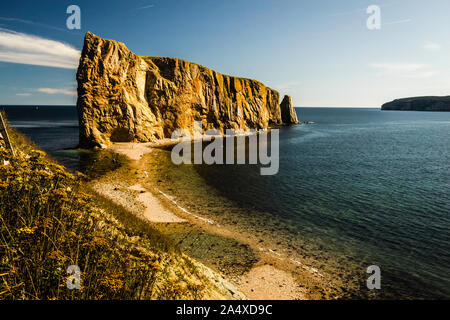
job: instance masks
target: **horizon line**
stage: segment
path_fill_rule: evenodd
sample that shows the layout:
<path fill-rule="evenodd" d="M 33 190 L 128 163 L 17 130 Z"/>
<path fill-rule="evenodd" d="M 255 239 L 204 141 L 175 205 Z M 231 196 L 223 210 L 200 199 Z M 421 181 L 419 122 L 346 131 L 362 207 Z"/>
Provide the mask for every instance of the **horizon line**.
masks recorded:
<path fill-rule="evenodd" d="M 76 104 L 0 104 L 0 107 L 18 107 L 25 106 L 29 107 L 36 106 L 36 107 L 43 106 L 49 106 L 72 107 L 76 107 Z M 375 109 L 380 108 L 382 107 L 376 106 L 294 106 L 294 108 L 365 108 L 369 109 L 370 108 L 375 108 Z"/>

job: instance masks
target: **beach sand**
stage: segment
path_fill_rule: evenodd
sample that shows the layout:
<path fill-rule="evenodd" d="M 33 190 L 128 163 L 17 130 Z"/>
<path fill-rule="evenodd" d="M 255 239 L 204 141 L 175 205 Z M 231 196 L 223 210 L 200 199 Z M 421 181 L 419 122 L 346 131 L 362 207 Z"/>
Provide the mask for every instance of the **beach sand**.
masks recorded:
<path fill-rule="evenodd" d="M 179 223 L 187 221 L 181 218 L 180 218 L 164 207 L 158 199 L 139 184 L 127 187 L 118 182 L 114 184 L 100 183 L 93 184 L 94 190 L 114 201 L 116 203 L 124 207 L 137 214 L 141 215 L 150 222 L 157 223 Z"/>
<path fill-rule="evenodd" d="M 144 155 L 150 153 L 152 149 L 151 150 L 152 143 L 115 143 L 108 148 L 114 152 L 127 156 L 129 159 L 137 161 L 141 159 Z"/>
<path fill-rule="evenodd" d="M 251 300 L 304 300 L 305 296 L 304 291 L 300 285 L 295 280 L 293 276 L 289 273 L 276 268 L 270 265 L 263 265 L 252 268 L 247 274 L 245 274 L 242 279 L 242 284 L 239 289 Z"/>
<path fill-rule="evenodd" d="M 130 211 L 145 218 L 159 230 L 173 238 L 181 247 L 184 252 L 224 275 L 226 279 L 238 287 L 249 299 L 260 300 L 299 300 L 324 298 L 321 290 L 313 291 L 312 287 L 317 288 L 324 285 L 318 274 L 300 265 L 291 264 L 288 266 L 275 251 L 262 249 L 260 241 L 255 240 L 230 226 L 220 225 L 212 220 L 190 212 L 178 204 L 175 198 L 164 193 L 155 186 L 148 183 L 148 173 L 143 160 L 144 156 L 152 152 L 151 144 L 145 143 L 119 143 L 111 146 L 110 150 L 126 156 L 133 161 L 121 168 L 91 182 L 91 186 L 98 192 L 124 207 Z"/>

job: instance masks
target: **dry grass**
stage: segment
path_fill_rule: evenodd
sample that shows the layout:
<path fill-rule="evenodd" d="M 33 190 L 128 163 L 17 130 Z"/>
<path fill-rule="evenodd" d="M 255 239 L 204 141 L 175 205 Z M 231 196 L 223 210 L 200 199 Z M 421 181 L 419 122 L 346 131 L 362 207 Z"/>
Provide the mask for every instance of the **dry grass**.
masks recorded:
<path fill-rule="evenodd" d="M 83 182 L 83 174 L 71 174 L 62 166 L 56 163 L 15 130 L 9 128 L 10 137 L 16 149 L 16 156 L 12 156 L 10 152 L 0 147 L 0 299 L 201 299 L 205 288 L 202 277 L 188 258 L 181 254 L 174 244 L 144 221 L 116 204 L 86 188 Z M 81 290 L 68 290 L 67 285 L 67 268 L 72 265 L 78 265 L 81 271 Z"/>

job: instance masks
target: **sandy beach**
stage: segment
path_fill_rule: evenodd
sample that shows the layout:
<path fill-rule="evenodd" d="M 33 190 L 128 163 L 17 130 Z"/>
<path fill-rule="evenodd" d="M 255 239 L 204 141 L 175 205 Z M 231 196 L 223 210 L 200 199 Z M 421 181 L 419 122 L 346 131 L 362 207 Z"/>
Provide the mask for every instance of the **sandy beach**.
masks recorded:
<path fill-rule="evenodd" d="M 325 294 L 321 288 L 325 286 L 325 281 L 321 273 L 297 260 L 290 259 L 274 246 L 266 247 L 261 246 L 261 239 L 253 237 L 230 225 L 225 225 L 211 219 L 189 211 L 178 204 L 176 197 L 165 193 L 149 182 L 147 169 L 143 158 L 152 156 L 152 144 L 130 143 L 119 143 L 111 146 L 109 150 L 126 156 L 130 159 L 129 163 L 119 169 L 91 182 L 91 187 L 98 192 L 134 213 L 142 217 L 161 231 L 171 236 L 182 244 L 182 249 L 216 271 L 221 272 L 225 278 L 238 287 L 249 299 L 262 300 L 298 300 L 323 298 Z"/>

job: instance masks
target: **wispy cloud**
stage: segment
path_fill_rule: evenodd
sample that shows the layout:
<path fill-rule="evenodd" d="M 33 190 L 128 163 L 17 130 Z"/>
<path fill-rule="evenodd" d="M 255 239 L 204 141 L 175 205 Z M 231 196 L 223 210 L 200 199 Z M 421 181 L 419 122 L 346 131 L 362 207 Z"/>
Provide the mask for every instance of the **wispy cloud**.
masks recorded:
<path fill-rule="evenodd" d="M 151 5 L 147 5 L 140 7 L 131 9 L 134 10 L 140 10 L 149 9 L 155 7 L 155 5 L 153 4 L 149 4 Z"/>
<path fill-rule="evenodd" d="M 439 72 L 438 71 L 430 70 L 426 70 L 428 71 L 424 71 L 409 75 L 408 77 L 410 78 L 417 79 L 421 79 L 430 78 L 435 76 L 439 74 Z"/>
<path fill-rule="evenodd" d="M 31 93 L 17 93 L 16 96 L 23 96 L 24 97 L 31 96 Z"/>
<path fill-rule="evenodd" d="M 51 95 L 57 94 L 61 94 L 65 95 L 76 96 L 77 94 L 77 92 L 73 90 L 67 89 L 49 88 L 40 88 L 36 90 L 36 91 L 47 94 L 53 94 Z"/>
<path fill-rule="evenodd" d="M 41 23 L 23 19 L 18 18 L 4 17 L 0 17 L 0 21 L 13 22 L 15 22 L 25 24 L 42 27 L 49 29 L 56 30 L 64 32 L 72 32 L 67 29 L 56 27 L 54 26 Z"/>
<path fill-rule="evenodd" d="M 424 49 L 430 51 L 439 51 L 441 49 L 441 45 L 437 43 L 433 42 L 429 42 L 425 43 L 422 47 Z"/>
<path fill-rule="evenodd" d="M 377 76 L 396 76 L 419 79 L 420 78 L 428 78 L 434 76 L 438 74 L 438 72 L 431 69 L 429 65 L 423 64 L 418 64 L 396 63 L 373 63 L 369 66 L 378 70 Z"/>
<path fill-rule="evenodd" d="M 409 23 L 413 21 L 410 19 L 402 19 L 404 20 L 400 20 L 388 22 L 384 22 L 382 23 L 383 27 L 385 25 L 393 25 L 398 24 Z"/>
<path fill-rule="evenodd" d="M 301 84 L 297 82 L 289 82 L 285 83 L 281 83 L 277 85 L 274 86 L 275 89 L 282 92 L 283 93 L 289 93 L 298 88 L 302 85 Z"/>
<path fill-rule="evenodd" d="M 77 68 L 80 56 L 80 51 L 69 45 L 62 42 L 43 38 L 32 35 L 16 32 L 6 29 L 0 28 L 0 61 L 5 62 L 24 64 L 44 66 L 60 68 L 73 69 Z"/>
<path fill-rule="evenodd" d="M 343 12 L 337 12 L 329 14 L 328 16 L 333 17 L 343 16 L 361 14 L 367 14 L 367 7 L 363 7 L 365 8 L 361 8 Z M 378 7 L 383 8 L 392 6 L 392 4 L 386 4 L 382 5 L 378 5 Z"/>
<path fill-rule="evenodd" d="M 413 72 L 424 68 L 428 66 L 424 64 L 414 64 L 396 63 L 398 64 L 392 63 L 373 63 L 369 65 L 371 66 L 371 67 L 379 69 L 385 73 L 389 73 L 408 72 Z"/>
<path fill-rule="evenodd" d="M 328 16 L 333 17 L 343 16 L 356 14 L 357 13 L 365 13 L 367 9 L 368 8 L 359 8 L 361 9 L 350 10 L 352 11 L 341 12 L 337 12 L 329 14 Z"/>

